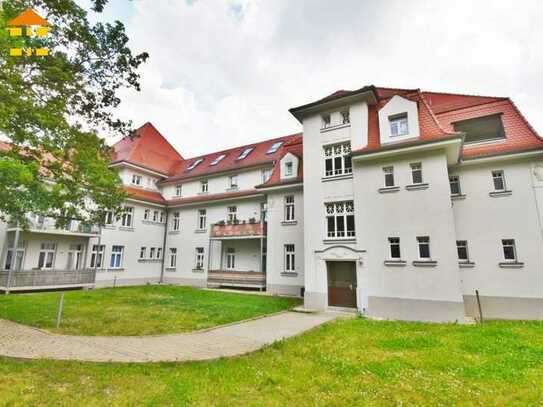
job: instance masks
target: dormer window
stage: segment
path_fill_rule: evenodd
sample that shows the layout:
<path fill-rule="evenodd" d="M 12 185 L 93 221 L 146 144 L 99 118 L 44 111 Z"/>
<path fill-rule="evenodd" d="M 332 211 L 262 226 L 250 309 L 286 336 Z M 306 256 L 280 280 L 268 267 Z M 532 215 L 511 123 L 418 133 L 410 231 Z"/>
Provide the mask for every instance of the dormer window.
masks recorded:
<path fill-rule="evenodd" d="M 186 169 L 189 170 L 189 171 L 193 169 L 202 162 L 203 162 L 203 158 L 198 158 L 190 164 L 190 166 Z"/>
<path fill-rule="evenodd" d="M 503 139 L 506 137 L 503 125 L 501 118 L 501 114 L 475 118 L 461 121 L 453 123 L 454 129 L 456 131 L 465 133 L 465 143 L 472 143 L 490 140 Z"/>
<path fill-rule="evenodd" d="M 293 174 L 293 163 L 291 162 L 286 162 L 285 165 L 285 176 L 292 176 Z"/>
<path fill-rule="evenodd" d="M 322 128 L 326 128 L 330 127 L 331 123 L 331 116 L 329 113 L 327 114 L 322 115 Z"/>
<path fill-rule="evenodd" d="M 350 112 L 347 110 L 341 112 L 342 119 L 342 123 L 345 124 L 349 124 L 350 122 Z"/>
<path fill-rule="evenodd" d="M 237 159 L 237 160 L 241 160 L 246 158 L 254 149 L 254 147 L 249 147 L 243 150 L 243 151 Z"/>
<path fill-rule="evenodd" d="M 272 154 L 278 151 L 278 150 L 281 146 L 283 143 L 283 141 L 279 141 L 279 142 L 272 143 L 274 144 L 267 150 L 266 154 Z"/>
<path fill-rule="evenodd" d="M 395 137 L 404 136 L 409 134 L 408 123 L 408 117 L 407 113 L 403 113 L 389 117 L 390 129 L 390 133 L 391 137 Z"/>
<path fill-rule="evenodd" d="M 213 160 L 210 164 L 210 166 L 214 166 L 216 165 L 222 160 L 226 157 L 226 154 L 221 154 Z"/>
<path fill-rule="evenodd" d="M 135 185 L 140 186 L 142 182 L 142 177 L 141 175 L 133 174 L 132 177 L 132 184 Z"/>

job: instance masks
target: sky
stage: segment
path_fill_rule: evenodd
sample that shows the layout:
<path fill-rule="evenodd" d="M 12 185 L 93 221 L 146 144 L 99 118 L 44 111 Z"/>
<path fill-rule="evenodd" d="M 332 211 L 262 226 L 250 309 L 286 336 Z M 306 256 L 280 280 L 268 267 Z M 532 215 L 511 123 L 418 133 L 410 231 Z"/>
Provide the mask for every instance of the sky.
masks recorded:
<path fill-rule="evenodd" d="M 397 1 L 325 0 L 111 0 L 104 13 L 91 18 L 105 20 L 118 19 L 124 23 L 133 52 L 147 51 L 151 56 L 141 70 L 142 92 L 123 90 L 120 94 L 122 102 L 118 110 L 119 117 L 132 120 L 135 127 L 150 121 L 185 158 L 300 131 L 301 126 L 287 109 L 319 99 L 339 89 L 355 89 L 368 85 L 511 97 L 536 130 L 543 135 L 543 1 L 473 1 L 403 0 Z"/>

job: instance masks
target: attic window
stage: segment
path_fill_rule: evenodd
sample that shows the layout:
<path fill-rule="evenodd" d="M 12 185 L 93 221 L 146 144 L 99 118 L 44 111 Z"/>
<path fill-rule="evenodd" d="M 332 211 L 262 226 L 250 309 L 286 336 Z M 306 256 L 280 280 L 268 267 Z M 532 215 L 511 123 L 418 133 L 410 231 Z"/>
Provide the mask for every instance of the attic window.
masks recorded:
<path fill-rule="evenodd" d="M 191 163 L 191 164 L 187 169 L 188 171 L 189 169 L 189 171 L 193 169 L 202 162 L 203 162 L 203 158 L 198 158 L 200 159 L 197 159 Z"/>
<path fill-rule="evenodd" d="M 408 125 L 408 118 L 407 113 L 403 113 L 389 117 L 390 127 L 390 133 L 391 137 L 396 137 L 403 136 L 409 134 Z"/>
<path fill-rule="evenodd" d="M 267 150 L 266 154 L 271 154 L 277 152 L 279 148 L 280 148 L 283 143 L 283 141 L 278 141 L 280 142 L 276 142 Z"/>
<path fill-rule="evenodd" d="M 455 122 L 453 124 L 455 131 L 461 132 L 465 132 L 465 143 L 473 143 L 488 140 L 502 139 L 506 137 L 500 114 L 481 117 Z"/>
<path fill-rule="evenodd" d="M 237 159 L 237 160 L 241 160 L 246 158 L 254 149 L 254 147 L 248 147 L 243 151 Z"/>
<path fill-rule="evenodd" d="M 212 166 L 216 165 L 226 157 L 226 154 L 221 154 L 221 155 L 215 158 L 210 164 Z"/>

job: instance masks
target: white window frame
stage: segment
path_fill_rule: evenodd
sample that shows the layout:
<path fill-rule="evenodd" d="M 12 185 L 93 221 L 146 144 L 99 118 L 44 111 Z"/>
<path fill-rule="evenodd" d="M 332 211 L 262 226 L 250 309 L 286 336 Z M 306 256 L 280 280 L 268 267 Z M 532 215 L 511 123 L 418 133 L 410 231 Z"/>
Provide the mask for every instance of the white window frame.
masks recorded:
<path fill-rule="evenodd" d="M 19 270 L 22 268 L 24 259 L 25 249 L 25 242 L 21 240 L 19 242 L 19 247 L 16 249 L 13 247 L 8 248 L 6 251 L 6 255 L 4 261 L 4 265 L 3 270 Z M 15 252 L 15 257 L 13 256 Z M 15 243 L 11 243 L 12 245 Z"/>
<path fill-rule="evenodd" d="M 418 236 L 416 237 L 417 245 L 417 251 L 419 260 L 425 261 L 426 260 L 431 260 L 431 256 L 430 237 L 428 236 Z M 422 249 L 423 251 L 423 246 L 427 246 L 428 256 L 429 257 L 423 257 L 421 254 Z"/>
<path fill-rule="evenodd" d="M 295 245 L 293 244 L 285 244 L 284 247 L 284 272 L 288 273 L 292 273 L 296 272 L 295 250 Z"/>
<path fill-rule="evenodd" d="M 200 192 L 203 193 L 208 193 L 209 187 L 209 185 L 208 180 L 204 180 L 200 181 Z"/>
<path fill-rule="evenodd" d="M 148 208 L 144 210 L 144 220 L 148 221 L 150 216 L 150 208 L 149 210 Z"/>
<path fill-rule="evenodd" d="M 132 185 L 141 186 L 143 178 L 141 175 L 136 174 L 132 174 L 132 182 L 131 180 Z"/>
<path fill-rule="evenodd" d="M 421 184 L 424 183 L 423 172 L 422 163 L 420 162 L 416 162 L 414 163 L 410 163 L 411 175 L 411 180 L 413 185 Z M 419 178 L 420 176 L 420 180 L 416 180 L 417 175 Z"/>
<path fill-rule="evenodd" d="M 193 169 L 198 165 L 203 162 L 203 158 L 199 158 L 195 160 L 194 160 L 187 169 L 189 171 Z"/>
<path fill-rule="evenodd" d="M 246 147 L 238 157 L 237 160 L 242 160 L 246 158 L 254 149 L 254 147 Z"/>
<path fill-rule="evenodd" d="M 342 124 L 350 124 L 350 114 L 349 110 L 344 110 L 340 112 L 342 120 Z"/>
<path fill-rule="evenodd" d="M 103 264 L 105 249 L 105 245 L 101 244 L 100 245 L 96 244 L 91 246 L 91 251 L 90 268 L 103 268 Z"/>
<path fill-rule="evenodd" d="M 272 174 L 272 169 L 270 168 L 263 168 L 261 172 L 261 179 L 262 183 L 263 183 L 267 182 L 270 178 Z"/>
<path fill-rule="evenodd" d="M 388 167 L 383 167 L 384 179 L 384 186 L 387 187 L 393 187 L 395 186 L 394 167 L 392 166 L 386 166 Z"/>
<path fill-rule="evenodd" d="M 322 127 L 320 128 L 325 129 L 331 127 L 331 115 L 330 113 L 326 113 L 321 115 Z"/>
<path fill-rule="evenodd" d="M 110 261 L 110 269 L 118 269 L 122 268 L 123 264 L 124 250 L 124 246 L 120 245 L 113 245 L 112 247 Z M 115 248 L 119 249 L 121 250 L 115 250 L 117 249 Z"/>
<path fill-rule="evenodd" d="M 235 248 L 229 246 L 226 250 L 226 269 L 229 270 L 235 270 L 236 254 Z"/>
<path fill-rule="evenodd" d="M 146 246 L 142 246 L 140 249 L 140 252 L 139 259 L 144 259 L 146 258 L 147 250 Z"/>
<path fill-rule="evenodd" d="M 149 255 L 149 259 L 154 259 L 156 254 L 156 248 L 154 247 L 150 247 Z"/>
<path fill-rule="evenodd" d="M 342 175 L 352 174 L 352 161 L 350 156 L 351 152 L 351 146 L 350 141 L 336 144 L 323 146 L 324 162 L 324 177 L 332 177 Z M 327 163 L 330 162 L 330 169 L 327 169 Z"/>
<path fill-rule="evenodd" d="M 182 184 L 177 184 L 176 187 L 176 195 L 174 196 L 178 197 L 181 197 L 182 195 Z"/>
<path fill-rule="evenodd" d="M 457 251 L 457 255 L 459 262 L 469 262 L 470 258 L 469 253 L 469 249 L 467 240 L 457 240 L 456 243 Z M 460 255 L 460 251 L 461 249 L 465 250 L 466 258 L 461 258 Z"/>
<path fill-rule="evenodd" d="M 508 239 L 503 239 L 501 240 L 502 246 L 502 252 L 504 261 L 514 263 L 518 262 L 518 255 L 517 250 L 516 243 L 515 239 L 507 238 Z M 512 248 L 513 254 L 513 258 L 509 260 L 506 256 L 506 248 Z"/>
<path fill-rule="evenodd" d="M 457 196 L 462 194 L 462 190 L 460 180 L 460 176 L 458 175 L 449 175 L 449 182 L 450 192 L 452 196 Z M 457 187 L 457 192 L 453 192 L 453 188 L 452 186 L 454 183 Z"/>
<path fill-rule="evenodd" d="M 389 251 L 389 259 L 392 260 L 401 260 L 401 241 L 400 237 L 396 236 L 394 237 L 388 237 Z M 397 248 L 398 252 L 398 256 L 394 256 L 393 254 L 394 248 Z"/>
<path fill-rule="evenodd" d="M 200 230 L 205 230 L 207 226 L 207 210 L 205 209 L 199 209 L 198 212 L 197 225 L 197 229 Z"/>
<path fill-rule="evenodd" d="M 284 221 L 287 222 L 294 222 L 295 220 L 295 199 L 294 195 L 288 195 L 284 197 Z"/>
<path fill-rule="evenodd" d="M 494 189 L 495 192 L 503 192 L 507 190 L 506 182 L 505 178 L 505 174 L 503 170 L 493 170 L 492 173 L 492 177 Z M 502 187 L 500 188 L 497 187 L 496 182 L 498 180 L 500 180 Z"/>
<path fill-rule="evenodd" d="M 222 154 L 218 156 L 210 163 L 210 166 L 214 166 L 216 165 L 226 157 L 226 154 Z"/>
<path fill-rule="evenodd" d="M 124 210 L 121 219 L 121 225 L 124 227 L 131 227 L 133 226 L 134 208 L 135 207 L 124 207 Z"/>
<path fill-rule="evenodd" d="M 205 254 L 205 248 L 203 247 L 196 247 L 195 250 L 195 269 L 198 270 L 202 270 L 204 266 Z"/>
<path fill-rule="evenodd" d="M 235 222 L 237 219 L 237 206 L 233 205 L 234 206 L 228 206 L 227 209 L 227 221 L 230 222 Z"/>
<path fill-rule="evenodd" d="M 158 222 L 159 216 L 159 212 L 158 210 L 154 210 L 153 213 L 153 222 Z"/>
<path fill-rule="evenodd" d="M 178 211 L 173 213 L 172 222 L 172 230 L 175 231 L 179 231 L 180 229 L 180 211 L 179 213 Z"/>
<path fill-rule="evenodd" d="M 177 256 L 177 248 L 169 248 L 169 268 L 176 268 Z"/>
<path fill-rule="evenodd" d="M 44 242 L 40 244 L 40 248 L 38 256 L 38 268 L 42 270 L 49 270 L 54 269 L 56 257 L 57 243 L 53 242 Z M 42 253 L 43 255 L 43 263 L 42 260 Z M 50 262 L 49 267 L 47 264 Z"/>
<path fill-rule="evenodd" d="M 283 142 L 284 141 L 277 141 L 279 142 L 274 142 L 269 148 L 266 153 L 267 154 L 272 154 L 278 151 L 281 146 L 282 146 Z"/>
<path fill-rule="evenodd" d="M 160 211 L 159 214 L 159 221 L 160 223 L 164 223 L 164 211 Z"/>
<path fill-rule="evenodd" d="M 285 176 L 288 177 L 293 175 L 293 162 L 291 161 L 289 161 L 285 163 Z"/>
<path fill-rule="evenodd" d="M 114 215 L 113 211 L 109 211 L 109 210 L 105 212 L 105 216 L 104 223 L 106 225 L 113 225 L 115 221 Z"/>
<path fill-rule="evenodd" d="M 325 203 L 325 227 L 327 239 L 352 239 L 356 237 L 355 217 L 354 208 L 354 201 L 340 201 L 338 202 L 329 202 Z M 348 230 L 348 220 L 352 215 L 352 222 L 353 230 Z M 334 218 L 334 227 L 332 231 L 329 227 L 330 225 L 329 219 Z M 342 219 L 343 227 L 341 228 L 337 219 Z"/>
<path fill-rule="evenodd" d="M 162 257 L 162 247 L 158 247 L 156 251 L 156 259 L 161 259 Z"/>
<path fill-rule="evenodd" d="M 238 188 L 238 175 L 236 174 L 229 176 L 229 187 L 230 189 L 234 189 Z"/>
<path fill-rule="evenodd" d="M 390 137 L 393 138 L 405 136 L 409 134 L 409 130 L 408 113 L 402 113 L 400 114 L 391 116 L 388 118 L 389 122 L 390 130 Z"/>

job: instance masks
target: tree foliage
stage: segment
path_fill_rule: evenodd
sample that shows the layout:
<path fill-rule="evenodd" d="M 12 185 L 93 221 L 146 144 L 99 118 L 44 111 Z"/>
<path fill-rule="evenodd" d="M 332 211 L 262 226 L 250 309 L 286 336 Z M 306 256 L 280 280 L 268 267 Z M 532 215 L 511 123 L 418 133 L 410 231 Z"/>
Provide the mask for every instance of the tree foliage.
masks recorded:
<path fill-rule="evenodd" d="M 4 0 L 0 7 L 0 133 L 10 139 L 10 149 L 0 149 L 0 218 L 27 224 L 25 214 L 34 213 L 55 217 L 59 226 L 66 224 L 71 218 L 97 224 L 108 209 L 117 212 L 125 196 L 117 173 L 108 167 L 112 151 L 98 134 L 130 134 L 131 123 L 116 119 L 114 112 L 120 101 L 117 90 L 124 87 L 139 89 L 138 67 L 148 58 L 147 52 L 135 56 L 128 46 L 128 39 L 122 22 L 90 24 L 87 12 L 72 0 Z M 6 23 L 27 8 L 32 8 L 50 23 L 52 31 L 45 37 L 8 37 Z M 9 49 L 15 41 L 21 46 L 33 48 L 44 46 L 49 49 L 49 56 L 9 56 Z M 108 0 L 94 0 L 93 10 L 101 13 Z"/>

